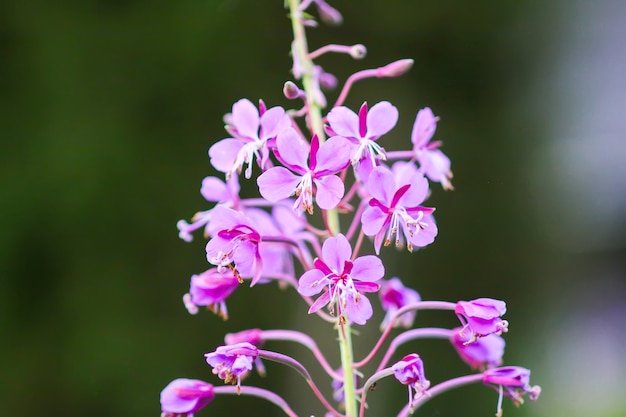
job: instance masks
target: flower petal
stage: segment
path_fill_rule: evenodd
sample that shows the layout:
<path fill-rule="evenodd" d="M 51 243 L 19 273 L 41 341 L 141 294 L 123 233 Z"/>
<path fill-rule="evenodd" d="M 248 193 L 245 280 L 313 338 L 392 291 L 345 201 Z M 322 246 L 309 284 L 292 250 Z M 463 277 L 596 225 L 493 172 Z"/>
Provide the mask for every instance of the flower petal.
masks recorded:
<path fill-rule="evenodd" d="M 322 249 L 322 260 L 333 270 L 339 273 L 343 271 L 345 261 L 350 259 L 352 253 L 352 249 L 350 244 L 343 234 L 338 234 L 337 236 L 329 238 L 324 242 Z"/>
<path fill-rule="evenodd" d="M 328 123 L 330 124 L 332 130 L 338 135 L 350 138 L 359 138 L 359 119 L 356 113 L 344 106 L 340 106 L 332 109 L 327 116 Z"/>
<path fill-rule="evenodd" d="M 398 119 L 398 112 L 397 108 L 387 101 L 376 103 L 369 111 L 367 117 L 367 136 L 373 140 L 374 140 L 390 131 L 396 124 Z"/>
<path fill-rule="evenodd" d="M 371 206 L 366 208 L 361 217 L 362 228 L 363 232 L 366 236 L 372 236 L 379 232 L 383 228 L 385 221 L 388 217 L 387 214 L 382 212 L 380 208 Z"/>
<path fill-rule="evenodd" d="M 327 287 L 328 279 L 323 278 L 325 277 L 323 272 L 318 269 L 311 269 L 303 274 L 299 280 L 298 285 L 297 291 L 302 295 L 307 296 L 311 296 L 317 294 L 321 291 Z"/>
<path fill-rule="evenodd" d="M 242 140 L 233 138 L 226 138 L 215 143 L 209 150 L 210 163 L 212 164 L 214 168 L 221 172 L 227 173 L 231 171 L 236 160 L 238 153 L 245 144 Z"/>
<path fill-rule="evenodd" d="M 209 177 L 204 178 L 202 182 L 201 193 L 206 200 L 210 202 L 223 202 L 227 201 L 231 199 L 231 195 L 230 191 L 224 181 L 216 177 Z"/>
<path fill-rule="evenodd" d="M 414 124 L 411 136 L 411 140 L 415 147 L 422 147 L 427 143 L 428 143 L 434 134 L 436 129 L 436 124 L 438 120 L 434 115 L 430 108 L 427 107 L 420 110 L 417 115 Z"/>
<path fill-rule="evenodd" d="M 309 310 L 308 311 L 309 314 L 315 313 L 317 311 L 328 304 L 330 301 L 330 295 L 329 291 L 326 291 L 311 305 Z"/>
<path fill-rule="evenodd" d="M 344 194 L 345 189 L 343 183 L 339 177 L 335 175 L 330 175 L 323 178 L 314 180 L 316 187 L 316 202 L 319 207 L 325 210 L 331 209 L 337 206 Z"/>
<path fill-rule="evenodd" d="M 269 109 L 260 117 L 261 133 L 261 139 L 268 139 L 276 137 L 278 133 L 290 126 L 290 121 L 283 108 L 278 106 Z"/>
<path fill-rule="evenodd" d="M 302 174 L 308 170 L 309 145 L 307 144 L 293 128 L 287 128 L 279 133 L 276 140 L 277 145 L 278 157 L 286 166 Z"/>
<path fill-rule="evenodd" d="M 242 99 L 233 104 L 232 110 L 232 122 L 237 131 L 241 136 L 252 140 L 258 140 L 259 118 L 259 114 L 255 105 L 249 99 Z"/>
<path fill-rule="evenodd" d="M 364 256 L 361 256 L 354 260 L 351 275 L 356 280 L 371 282 L 381 279 L 384 275 L 385 269 L 381 260 L 377 256 L 371 255 Z"/>
<path fill-rule="evenodd" d="M 373 169 L 368 178 L 366 185 L 366 189 L 372 197 L 376 198 L 378 201 L 387 207 L 390 207 L 391 202 L 396 189 L 396 182 L 393 174 L 386 166 L 382 165 Z"/>
<path fill-rule="evenodd" d="M 364 295 L 359 295 L 358 297 L 350 296 L 347 300 L 345 310 L 345 312 L 349 320 L 356 324 L 364 325 L 368 319 L 372 317 L 373 311 L 370 301 Z"/>
<path fill-rule="evenodd" d="M 283 167 L 274 167 L 261 174 L 257 179 L 257 183 L 259 187 L 260 194 L 269 201 L 276 202 L 289 197 L 294 193 L 300 181 L 301 177 L 297 176 L 287 169 Z"/>
<path fill-rule="evenodd" d="M 315 170 L 318 174 L 322 172 L 334 174 L 346 168 L 350 163 L 350 155 L 353 144 L 348 140 L 341 136 L 333 136 L 326 141 L 319 149 L 316 158 L 317 160 Z"/>

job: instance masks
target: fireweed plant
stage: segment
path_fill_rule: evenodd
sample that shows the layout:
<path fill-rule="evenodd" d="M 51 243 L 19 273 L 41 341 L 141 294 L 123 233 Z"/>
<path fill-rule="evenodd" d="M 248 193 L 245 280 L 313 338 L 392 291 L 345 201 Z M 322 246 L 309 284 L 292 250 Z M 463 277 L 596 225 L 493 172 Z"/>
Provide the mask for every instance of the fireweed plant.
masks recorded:
<path fill-rule="evenodd" d="M 452 190 L 450 160 L 440 149 L 441 142 L 432 140 L 438 120 L 429 107 L 418 111 L 407 150 L 389 152 L 381 145 L 398 120 L 398 110 L 391 102 L 363 103 L 356 111 L 342 105 L 353 84 L 362 79 L 400 76 L 409 70 L 414 62 L 406 58 L 378 68 L 359 71 L 348 77 L 334 105 L 330 106 L 322 90 L 335 86 L 338 80 L 313 61 L 324 53 L 334 52 L 360 59 L 367 53 L 363 45 L 346 46 L 331 44 L 310 52 L 304 28 L 318 26 L 309 9 L 314 5 L 322 21 L 336 25 L 342 21 L 340 13 L 323 0 L 287 0 L 294 38 L 291 48 L 293 81 L 286 81 L 283 90 L 285 97 L 296 102 L 296 108 L 269 107 L 262 101 L 238 100 L 224 119 L 229 137 L 218 141 L 208 149 L 211 165 L 225 176 L 204 178 L 200 193 L 215 207 L 196 213 L 191 224 L 181 220 L 178 224 L 181 239 L 191 241 L 196 230 L 202 229 L 207 240 L 206 257 L 211 268 L 191 278 L 190 290 L 182 299 L 192 315 L 202 306 L 227 319 L 226 299 L 248 279 L 251 287 L 276 281 L 282 287 L 292 287 L 308 307 L 308 311 L 329 323 L 337 333 L 341 362 L 338 368 L 329 363 L 311 337 L 299 331 L 250 329 L 226 335 L 225 344 L 204 355 L 214 374 L 228 385 L 218 387 L 205 381 L 182 378 L 174 380 L 161 391 L 162 417 L 189 417 L 210 403 L 216 395 L 230 394 L 258 396 L 275 404 L 289 416 L 297 415 L 277 393 L 244 384 L 245 377 L 254 369 L 264 375 L 263 359 L 288 365 L 304 379 L 329 416 L 363 417 L 367 412 L 367 401 L 376 382 L 392 376 L 409 391 L 406 405 L 399 408 L 398 417 L 411 414 L 432 397 L 451 389 L 479 381 L 498 392 L 497 415 L 501 416 L 503 397 L 508 397 L 518 406 L 526 393 L 531 400 L 537 399 L 541 388 L 529 385 L 530 370 L 514 366 L 501 367 L 505 344 L 501 336 L 507 329 L 505 302 L 488 298 L 456 302 L 424 301 L 415 290 L 405 287 L 399 277 L 385 278 L 385 266 L 378 256 L 383 248 L 393 246 L 410 251 L 432 244 L 438 232 L 433 213 L 436 209 L 423 205 L 430 193 L 429 183 L 439 183 L 443 189 Z M 475 373 L 434 384 L 427 379 L 428 366 L 417 353 L 409 353 L 393 364 L 390 358 L 407 342 L 427 338 L 445 339 Z M 310 350 L 328 376 L 334 392 L 333 400 L 326 399 L 306 368 L 294 358 L 262 348 L 265 341 L 295 341 Z M 386 315 L 380 327 L 382 334 L 369 353 L 358 361 L 353 356 L 353 326 L 365 326 L 374 314 L 370 298 L 377 293 Z M 417 310 L 443 310 L 456 315 L 461 322 L 458 328 L 412 328 Z M 252 180 L 254 173 L 261 198 L 240 198 L 239 179 Z M 362 369 L 382 353 L 374 374 L 364 375 Z M 362 253 L 365 237 L 372 239 L 375 254 Z M 323 226 L 313 225 L 310 215 L 320 210 Z M 408 328 L 386 344 L 394 328 Z M 348 219 L 346 229 L 340 226 L 340 217 Z"/>

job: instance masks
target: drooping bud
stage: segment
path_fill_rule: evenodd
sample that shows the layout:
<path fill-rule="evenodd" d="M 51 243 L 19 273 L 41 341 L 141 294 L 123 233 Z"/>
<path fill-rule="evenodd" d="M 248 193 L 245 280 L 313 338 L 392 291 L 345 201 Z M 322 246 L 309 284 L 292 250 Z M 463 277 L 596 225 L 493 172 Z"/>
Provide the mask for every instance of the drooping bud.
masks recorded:
<path fill-rule="evenodd" d="M 183 378 L 179 378 L 172 381 L 161 391 L 160 400 L 162 412 L 162 416 L 174 416 L 192 414 L 203 408 L 214 399 L 213 385 L 200 380 L 196 380 Z"/>
<path fill-rule="evenodd" d="M 297 98 L 305 97 L 305 93 L 294 83 L 290 81 L 286 81 L 283 88 L 283 93 L 286 98 L 290 100 L 299 99 Z"/>
<path fill-rule="evenodd" d="M 397 77 L 403 75 L 411 69 L 415 61 L 411 59 L 403 59 L 391 63 L 377 69 L 377 74 L 376 74 L 378 78 L 389 77 Z"/>
<path fill-rule="evenodd" d="M 354 44 L 350 49 L 350 54 L 352 58 L 357 59 L 362 59 L 366 56 L 367 52 L 367 50 L 365 46 L 361 44 Z"/>

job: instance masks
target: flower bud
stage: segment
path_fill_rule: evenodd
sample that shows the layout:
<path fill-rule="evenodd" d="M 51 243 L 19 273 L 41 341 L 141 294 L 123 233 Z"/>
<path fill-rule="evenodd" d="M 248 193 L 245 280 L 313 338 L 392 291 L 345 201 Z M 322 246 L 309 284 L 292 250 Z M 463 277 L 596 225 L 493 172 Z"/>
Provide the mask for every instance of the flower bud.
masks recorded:
<path fill-rule="evenodd" d="M 304 97 L 304 92 L 294 83 L 290 81 L 286 81 L 283 88 L 283 93 L 286 98 L 290 100 L 299 99 L 297 98 Z"/>
<path fill-rule="evenodd" d="M 350 52 L 349 52 L 352 58 L 357 59 L 363 59 L 366 55 L 367 54 L 367 50 L 365 46 L 361 44 L 355 44 L 350 48 Z"/>
<path fill-rule="evenodd" d="M 162 416 L 171 416 L 191 414 L 200 410 L 214 399 L 213 385 L 200 380 L 181 378 L 174 380 L 163 389 L 160 395 L 161 408 L 163 413 Z"/>
<path fill-rule="evenodd" d="M 386 77 L 397 77 L 402 75 L 409 71 L 413 67 L 414 60 L 410 59 L 403 59 L 391 63 L 385 66 L 381 67 L 377 69 L 377 77 L 381 78 Z"/>

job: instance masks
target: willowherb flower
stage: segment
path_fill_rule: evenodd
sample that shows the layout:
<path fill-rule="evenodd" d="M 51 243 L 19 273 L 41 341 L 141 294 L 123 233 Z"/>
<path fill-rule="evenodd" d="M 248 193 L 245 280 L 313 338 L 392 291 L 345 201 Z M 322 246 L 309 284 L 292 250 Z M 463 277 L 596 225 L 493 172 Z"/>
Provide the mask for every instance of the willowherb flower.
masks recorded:
<path fill-rule="evenodd" d="M 197 314 L 199 306 L 205 306 L 214 313 L 226 320 L 228 316 L 225 300 L 235 291 L 239 284 L 238 276 L 237 278 L 231 270 L 225 270 L 219 273 L 216 267 L 199 274 L 191 276 L 190 292 L 184 295 L 183 300 L 186 307 L 190 314 Z"/>
<path fill-rule="evenodd" d="M 258 349 L 253 345 L 246 342 L 218 347 L 215 351 L 205 354 L 206 362 L 213 367 L 213 373 L 226 383 L 235 384 L 239 387 L 241 383 L 241 379 L 246 376 L 248 372 L 252 370 L 254 362 L 258 357 Z"/>
<path fill-rule="evenodd" d="M 252 162 L 256 156 L 260 168 L 265 169 L 269 159 L 269 151 L 268 142 L 276 137 L 280 131 L 290 126 L 290 119 L 282 107 L 277 106 L 263 111 L 263 105 L 260 112 L 248 99 L 241 99 L 233 105 L 231 114 L 226 117 L 227 121 L 226 129 L 233 137 L 224 139 L 214 144 L 209 151 L 211 163 L 217 170 L 225 173 L 228 178 L 235 172 L 240 172 L 246 164 L 245 177 L 249 179 L 252 173 Z"/>
<path fill-rule="evenodd" d="M 192 416 L 196 412 L 205 407 L 214 398 L 213 385 L 200 380 L 180 378 L 172 381 L 161 391 L 160 398 L 162 413 L 162 417 Z"/>
<path fill-rule="evenodd" d="M 329 113 L 327 118 L 331 132 L 335 135 L 343 136 L 352 142 L 351 160 L 353 165 L 363 161 L 373 167 L 378 159 L 386 160 L 384 149 L 376 142 L 382 135 L 387 133 L 396 125 L 398 118 L 398 109 L 387 101 L 376 103 L 369 111 L 366 101 L 361 107 L 358 115 L 348 108 L 343 106 L 333 108 Z"/>
<path fill-rule="evenodd" d="M 252 286 L 260 279 L 262 270 L 262 262 L 258 247 L 261 240 L 261 236 L 252 220 L 242 213 L 223 206 L 217 206 L 214 210 L 210 228 L 212 237 L 206 246 L 207 262 L 217 266 L 220 273 L 229 267 L 238 278 L 245 277 L 252 277 Z"/>
<path fill-rule="evenodd" d="M 397 380 L 403 384 L 408 386 L 409 390 L 409 406 L 411 406 L 414 401 L 425 395 L 426 391 L 430 386 L 430 382 L 425 377 L 423 362 L 418 354 L 413 353 L 406 356 L 392 366 L 393 373 Z"/>
<path fill-rule="evenodd" d="M 402 247 L 406 238 L 408 251 L 412 251 L 414 247 L 423 247 L 433 242 L 437 232 L 437 228 L 431 215 L 435 209 L 419 206 L 429 194 L 428 182 L 415 168 L 412 164 L 399 162 L 394 165 L 395 174 L 385 166 L 379 166 L 373 169 L 368 178 L 365 188 L 372 197 L 369 201 L 369 205 L 363 213 L 361 219 L 363 233 L 368 236 L 374 236 L 374 247 L 378 255 L 382 245 L 389 246 L 393 240 L 397 247 Z"/>
<path fill-rule="evenodd" d="M 463 328 L 457 328 L 452 330 L 452 334 L 450 341 L 463 361 L 467 363 L 471 368 L 483 370 L 499 366 L 502 364 L 502 358 L 504 354 L 505 346 L 505 342 L 503 338 L 496 334 L 491 334 L 471 341 L 471 335 L 463 331 Z"/>
<path fill-rule="evenodd" d="M 383 329 L 387 327 L 397 311 L 402 307 L 419 302 L 421 298 L 418 292 L 410 288 L 404 286 L 399 278 L 395 277 L 381 282 L 381 288 L 379 292 L 379 296 L 382 308 L 387 312 L 380 327 Z M 401 326 L 409 329 L 413 324 L 416 315 L 416 311 L 410 311 L 401 315 L 396 322 L 396 326 Z"/>
<path fill-rule="evenodd" d="M 502 415 L 502 395 L 510 397 L 514 404 L 518 406 L 524 403 L 523 396 L 527 393 L 529 396 L 530 400 L 536 400 L 539 396 L 541 392 L 540 386 L 530 386 L 530 370 L 521 367 L 513 366 L 497 368 L 486 370 L 483 374 L 483 381 L 486 385 L 491 386 L 499 392 L 498 410 L 496 415 L 499 417 Z"/>
<path fill-rule="evenodd" d="M 326 290 L 310 307 L 309 313 L 313 313 L 325 306 L 330 304 L 329 310 L 333 311 L 336 304 L 339 317 L 345 314 L 351 322 L 362 325 L 371 317 L 373 313 L 371 303 L 362 293 L 379 291 L 380 286 L 376 282 L 384 276 L 384 266 L 378 257 L 371 255 L 362 256 L 350 261 L 353 250 L 344 235 L 340 234 L 335 237 L 329 238 L 324 242 L 322 249 L 322 259 L 316 258 L 314 262 L 315 268 L 304 273 L 299 281 L 298 292 L 305 296 L 312 296 Z"/>
<path fill-rule="evenodd" d="M 431 109 L 427 107 L 418 112 L 413 128 L 411 137 L 414 155 L 420 166 L 420 170 L 432 181 L 441 183 L 444 189 L 453 189 L 452 185 L 450 181 L 453 176 L 450 169 L 451 163 L 449 158 L 442 152 L 438 149 L 442 144 L 440 141 L 430 142 L 436 130 L 436 125 L 439 118 L 435 117 Z"/>
<path fill-rule="evenodd" d="M 480 298 L 470 301 L 460 301 L 456 303 L 455 313 L 463 325 L 461 332 L 462 336 L 467 333 L 468 340 L 464 343 L 470 344 L 477 339 L 491 334 L 495 334 L 499 335 L 508 330 L 508 322 L 500 317 L 506 313 L 506 306 L 505 302 L 488 298 Z"/>
<path fill-rule="evenodd" d="M 274 202 L 280 201 L 293 195 L 297 196 L 293 207 L 295 211 L 301 213 L 305 211 L 313 213 L 313 193 L 318 206 L 323 209 L 332 209 L 338 204 L 344 194 L 344 185 L 340 178 L 334 174 L 342 170 L 348 166 L 348 155 L 349 151 L 347 141 L 341 137 L 332 137 L 320 146 L 318 136 L 313 136 L 309 147 L 292 127 L 282 131 L 276 139 L 277 151 L 277 157 L 287 168 L 278 166 L 269 169 L 258 177 L 257 181 L 261 195 L 268 200 Z"/>

